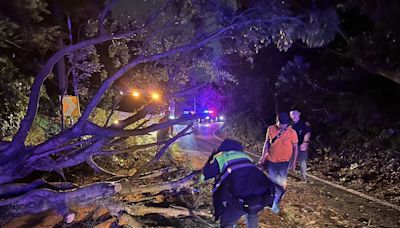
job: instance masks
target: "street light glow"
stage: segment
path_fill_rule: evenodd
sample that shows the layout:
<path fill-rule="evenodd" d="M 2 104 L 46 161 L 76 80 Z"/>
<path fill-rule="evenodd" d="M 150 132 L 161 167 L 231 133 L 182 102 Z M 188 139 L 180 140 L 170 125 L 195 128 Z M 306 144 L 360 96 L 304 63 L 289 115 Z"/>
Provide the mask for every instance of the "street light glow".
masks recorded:
<path fill-rule="evenodd" d="M 160 94 L 156 93 L 152 93 L 151 96 L 153 100 L 159 100 L 160 98 Z"/>
<path fill-rule="evenodd" d="M 141 96 L 139 95 L 141 94 L 137 91 L 134 91 L 132 94 L 132 96 L 137 97 Z"/>
<path fill-rule="evenodd" d="M 114 124 L 119 124 L 119 120 L 114 120 Z"/>

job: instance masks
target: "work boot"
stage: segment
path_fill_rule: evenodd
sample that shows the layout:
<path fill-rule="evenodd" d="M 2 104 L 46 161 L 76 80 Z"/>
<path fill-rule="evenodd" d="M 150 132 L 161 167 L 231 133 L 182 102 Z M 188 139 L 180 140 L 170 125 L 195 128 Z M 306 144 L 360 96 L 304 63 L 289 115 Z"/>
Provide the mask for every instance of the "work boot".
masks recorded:
<path fill-rule="evenodd" d="M 276 203 L 273 204 L 271 209 L 274 214 L 279 214 L 280 210 L 279 205 L 279 203 L 275 204 Z"/>

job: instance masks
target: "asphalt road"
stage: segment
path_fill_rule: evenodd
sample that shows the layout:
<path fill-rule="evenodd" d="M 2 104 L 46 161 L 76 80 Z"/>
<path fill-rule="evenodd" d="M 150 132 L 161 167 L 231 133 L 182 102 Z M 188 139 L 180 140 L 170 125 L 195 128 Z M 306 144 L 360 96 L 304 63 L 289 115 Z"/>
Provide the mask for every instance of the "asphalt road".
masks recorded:
<path fill-rule="evenodd" d="M 182 150 L 188 151 L 192 151 L 201 152 L 207 155 L 211 153 L 215 149 L 218 147 L 221 141 L 214 136 L 214 131 L 221 127 L 223 123 L 218 122 L 218 123 L 201 124 L 197 124 L 193 126 L 194 133 L 183 137 L 178 140 L 177 143 Z M 174 132 L 179 131 L 185 128 L 185 125 L 174 125 Z"/>

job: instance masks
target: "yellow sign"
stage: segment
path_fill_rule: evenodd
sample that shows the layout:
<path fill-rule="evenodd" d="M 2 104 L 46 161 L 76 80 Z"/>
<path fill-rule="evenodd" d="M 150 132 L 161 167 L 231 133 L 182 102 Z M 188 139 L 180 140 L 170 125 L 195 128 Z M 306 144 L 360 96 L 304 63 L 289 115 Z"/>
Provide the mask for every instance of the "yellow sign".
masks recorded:
<path fill-rule="evenodd" d="M 65 95 L 67 96 L 63 96 L 62 104 L 63 108 L 63 114 L 66 118 L 68 116 L 71 117 L 77 117 L 80 115 L 79 100 L 77 96 L 71 96 Z"/>

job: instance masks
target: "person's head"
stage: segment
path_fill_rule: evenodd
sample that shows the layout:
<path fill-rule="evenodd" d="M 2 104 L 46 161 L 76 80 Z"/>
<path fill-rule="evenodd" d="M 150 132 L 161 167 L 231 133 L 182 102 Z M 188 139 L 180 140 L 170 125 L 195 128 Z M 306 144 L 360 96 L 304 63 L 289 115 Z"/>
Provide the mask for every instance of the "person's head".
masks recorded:
<path fill-rule="evenodd" d="M 285 112 L 282 112 L 277 116 L 276 123 L 279 128 L 285 128 L 289 125 L 290 121 L 290 119 L 289 115 Z"/>
<path fill-rule="evenodd" d="M 290 112 L 290 117 L 295 123 L 299 121 L 300 119 L 301 112 L 300 112 L 297 110 L 293 110 L 291 111 Z"/>
<path fill-rule="evenodd" d="M 243 145 L 239 142 L 235 140 L 231 139 L 225 139 L 220 145 L 217 149 L 216 151 L 217 153 L 223 151 L 243 151 Z"/>

